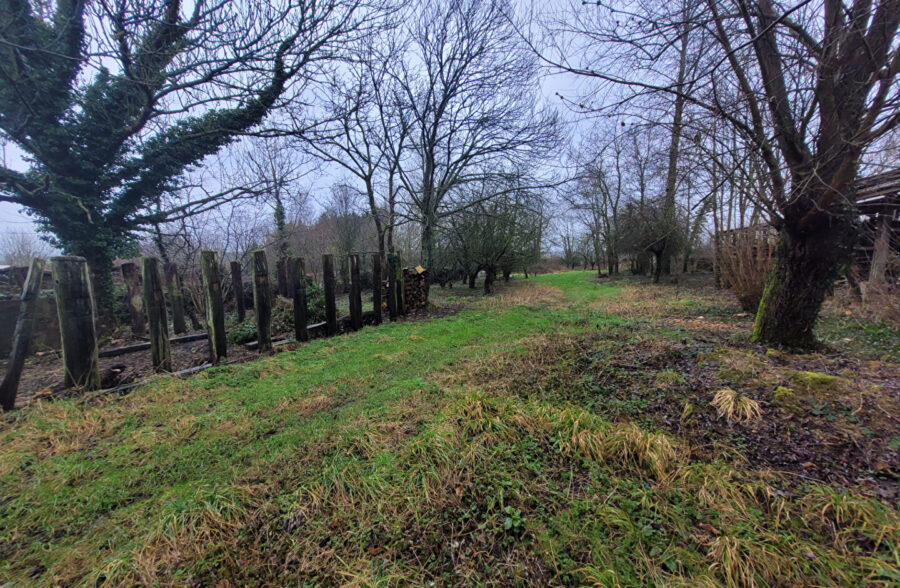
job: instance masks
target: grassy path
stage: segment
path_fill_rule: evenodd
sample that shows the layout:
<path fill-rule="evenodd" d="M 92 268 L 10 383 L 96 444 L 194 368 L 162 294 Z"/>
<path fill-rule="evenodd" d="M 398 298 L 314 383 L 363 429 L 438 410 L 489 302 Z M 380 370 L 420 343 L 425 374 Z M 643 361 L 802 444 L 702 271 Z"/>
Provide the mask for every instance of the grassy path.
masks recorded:
<path fill-rule="evenodd" d="M 245 364 L 214 369 L 189 379 L 163 381 L 116 398 L 86 398 L 38 404 L 9 418 L 0 431 L 0 580 L 23 584 L 341 584 L 382 585 L 444 583 L 752 585 L 795 583 L 799 579 L 848 585 L 888 578 L 897 573 L 897 513 L 824 487 L 813 488 L 803 500 L 781 499 L 762 476 L 743 476 L 724 463 L 695 463 L 679 440 L 629 423 L 610 424 L 576 399 L 518 393 L 501 385 L 509 375 L 526 373 L 537 363 L 555 364 L 552 356 L 534 359 L 535 342 L 579 337 L 602 328 L 629 327 L 635 320 L 606 312 L 606 305 L 620 303 L 617 287 L 593 283 L 589 271 L 544 276 L 505 290 L 497 298 L 476 300 L 451 318 L 384 325 Z M 860 534 L 877 543 L 862 550 L 850 540 Z M 552 388 L 536 371 L 535 390 Z"/>

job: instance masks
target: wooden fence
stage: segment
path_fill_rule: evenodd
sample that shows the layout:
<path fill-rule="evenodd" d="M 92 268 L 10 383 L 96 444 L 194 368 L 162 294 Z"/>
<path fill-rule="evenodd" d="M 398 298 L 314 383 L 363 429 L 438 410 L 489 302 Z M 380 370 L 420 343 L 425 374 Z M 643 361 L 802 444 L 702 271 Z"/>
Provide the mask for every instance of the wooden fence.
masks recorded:
<path fill-rule="evenodd" d="M 177 335 L 186 331 L 184 303 L 177 268 L 172 264 L 161 265 L 155 257 L 142 257 L 140 264 L 124 263 L 121 268 L 127 291 L 127 304 L 133 333 L 139 337 L 149 336 L 149 341 L 115 349 L 99 350 L 96 323 L 97 314 L 87 263 L 83 258 L 68 255 L 49 259 L 55 299 L 38 298 L 45 265 L 44 259 L 33 260 L 20 297 L 7 370 L 0 387 L 0 406 L 6 410 L 13 409 L 26 356 L 38 336 L 43 341 L 50 339 L 37 325 L 49 307 L 55 306 L 65 386 L 88 390 L 100 389 L 99 358 L 148 350 L 154 372 L 172 372 L 172 345 L 205 338 L 209 341 L 209 364 L 214 365 L 227 358 L 227 338 L 219 263 L 214 252 L 205 250 L 200 258 L 206 315 L 206 333 L 170 338 L 168 313 L 171 308 L 173 330 Z M 274 293 L 292 299 L 294 324 L 293 334 L 296 342 L 356 330 L 367 324 L 382 323 L 383 288 L 381 259 L 377 253 L 372 255 L 373 284 L 372 291 L 373 309 L 363 310 L 359 255 L 348 255 L 350 312 L 344 317 L 337 317 L 334 255 L 322 255 L 326 321 L 308 325 L 305 264 L 304 258 L 286 258 L 277 264 L 278 292 L 274 292 L 269 280 L 269 265 L 263 250 L 252 251 L 253 294 L 257 340 L 246 347 L 268 354 L 277 345 L 288 341 L 273 342 L 272 319 Z M 392 320 L 406 313 L 403 272 L 399 255 L 391 253 L 386 261 L 387 309 Z M 229 264 L 231 283 L 234 289 L 238 322 L 243 321 L 245 313 L 241 264 L 234 261 Z"/>

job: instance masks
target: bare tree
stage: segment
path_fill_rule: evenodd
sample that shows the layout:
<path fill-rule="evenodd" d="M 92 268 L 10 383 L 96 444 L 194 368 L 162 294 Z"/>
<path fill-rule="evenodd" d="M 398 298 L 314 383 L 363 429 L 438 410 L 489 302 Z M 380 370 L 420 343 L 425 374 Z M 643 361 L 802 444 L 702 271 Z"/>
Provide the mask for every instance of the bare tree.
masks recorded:
<path fill-rule="evenodd" d="M 30 231 L 6 231 L 0 238 L 0 263 L 16 266 L 28 266 L 33 258 L 44 258 L 52 254 L 54 250 L 50 245 L 40 240 L 36 234 Z"/>
<path fill-rule="evenodd" d="M 572 5 L 572 20 L 556 30 L 561 36 L 578 41 L 583 52 L 544 52 L 545 57 L 559 67 L 625 89 L 618 106 L 652 95 L 680 97 L 696 110 L 731 125 L 765 162 L 769 190 L 761 202 L 780 234 L 774 262 L 756 318 L 752 337 L 761 342 L 809 348 L 815 344 L 813 329 L 827 289 L 849 257 L 857 236 L 854 184 L 865 150 L 900 124 L 900 44 L 897 33 L 900 22 L 900 0 L 804 1 L 785 8 L 767 0 L 693 0 L 688 19 L 683 6 L 657 1 L 635 3 L 626 9 L 601 0 L 589 6 Z M 691 36 L 710 40 L 694 74 L 679 83 L 665 73 L 686 26 Z M 571 47 L 562 40 L 556 48 Z"/>
<path fill-rule="evenodd" d="M 407 30 L 411 40 L 409 49 L 391 72 L 400 87 L 399 96 L 411 122 L 407 147 L 396 170 L 408 198 L 408 216 L 421 225 L 421 261 L 429 268 L 434 260 L 435 233 L 442 218 L 460 207 L 451 202 L 454 191 L 467 184 L 501 177 L 521 163 L 544 153 L 556 143 L 556 117 L 537 108 L 536 61 L 523 44 L 510 20 L 510 6 L 503 0 L 461 0 L 450 2 L 424 0 L 416 8 L 416 18 Z"/>

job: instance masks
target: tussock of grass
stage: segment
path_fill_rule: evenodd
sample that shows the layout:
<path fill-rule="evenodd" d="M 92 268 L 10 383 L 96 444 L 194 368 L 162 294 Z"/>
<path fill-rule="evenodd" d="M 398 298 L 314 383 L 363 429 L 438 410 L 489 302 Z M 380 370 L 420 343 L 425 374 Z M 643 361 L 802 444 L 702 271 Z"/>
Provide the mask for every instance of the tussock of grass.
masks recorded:
<path fill-rule="evenodd" d="M 759 420 L 762 416 L 762 410 L 758 402 L 731 389 L 722 389 L 715 392 L 712 403 L 716 410 L 719 417 L 728 419 L 729 421 L 748 422 Z"/>

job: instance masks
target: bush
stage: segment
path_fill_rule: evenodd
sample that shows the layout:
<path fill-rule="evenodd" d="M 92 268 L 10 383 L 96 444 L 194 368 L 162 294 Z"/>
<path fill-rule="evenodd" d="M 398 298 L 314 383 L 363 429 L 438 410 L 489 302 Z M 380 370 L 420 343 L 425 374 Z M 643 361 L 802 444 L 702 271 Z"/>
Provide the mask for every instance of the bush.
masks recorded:
<path fill-rule="evenodd" d="M 228 342 L 234 344 L 244 344 L 256 340 L 257 336 L 256 322 L 251 319 L 247 319 L 242 322 L 237 324 L 228 332 L 227 337 Z"/>
<path fill-rule="evenodd" d="M 293 304 L 291 300 L 276 296 L 273 301 L 272 316 L 272 335 L 277 334 L 293 332 L 294 328 L 294 321 Z M 320 284 L 310 283 L 307 288 L 308 324 L 324 321 L 325 317 L 325 310 L 324 289 Z M 258 339 L 255 319 L 248 319 L 232 327 L 227 336 L 228 341 L 233 344 L 244 344 Z"/>
<path fill-rule="evenodd" d="M 741 229 L 736 229 L 719 236 L 719 263 L 723 284 L 734 292 L 743 310 L 753 313 L 757 311 L 765 285 L 766 279 L 774 254 L 774 238 L 767 227 L 755 226 Z"/>

